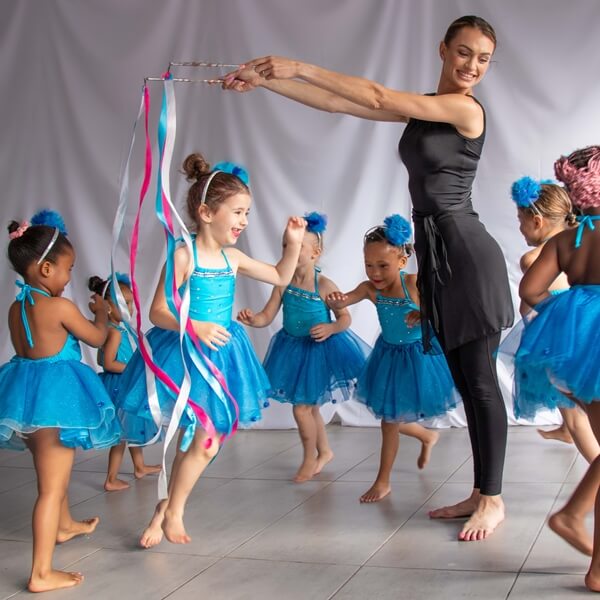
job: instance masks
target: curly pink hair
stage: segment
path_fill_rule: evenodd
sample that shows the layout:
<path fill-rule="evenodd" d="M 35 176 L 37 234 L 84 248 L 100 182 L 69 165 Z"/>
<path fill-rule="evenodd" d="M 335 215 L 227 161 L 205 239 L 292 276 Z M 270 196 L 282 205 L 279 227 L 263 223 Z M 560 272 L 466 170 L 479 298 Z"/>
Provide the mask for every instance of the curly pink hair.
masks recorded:
<path fill-rule="evenodd" d="M 562 156 L 555 162 L 554 167 L 557 179 L 565 184 L 568 190 L 572 203 L 580 209 L 595 208 L 600 207 L 600 146 L 589 146 L 572 152 L 568 157 Z"/>

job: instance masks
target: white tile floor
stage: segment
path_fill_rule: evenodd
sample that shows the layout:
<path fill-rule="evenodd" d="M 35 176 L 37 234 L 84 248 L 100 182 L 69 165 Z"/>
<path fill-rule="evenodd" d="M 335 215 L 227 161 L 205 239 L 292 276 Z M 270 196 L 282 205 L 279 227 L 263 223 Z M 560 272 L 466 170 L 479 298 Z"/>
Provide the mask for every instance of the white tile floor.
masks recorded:
<path fill-rule="evenodd" d="M 532 427 L 510 428 L 504 493 L 509 518 L 488 541 L 462 544 L 455 539 L 461 522 L 432 522 L 427 516 L 427 509 L 461 499 L 469 490 L 471 467 L 466 429 L 444 430 L 425 471 L 416 469 L 418 446 L 413 439 L 403 438 L 395 469 L 392 495 L 376 505 L 360 505 L 358 498 L 375 476 L 378 462 L 379 429 L 328 427 L 336 458 L 315 480 L 298 486 L 290 481 L 302 455 L 296 431 L 244 431 L 228 442 L 193 492 L 186 514 L 187 531 L 193 538 L 189 545 L 177 546 L 164 542 L 150 551 L 137 548 L 137 540 L 156 502 L 156 477 L 134 482 L 129 461 L 124 464 L 125 478 L 133 481 L 130 490 L 107 494 L 102 490 L 107 453 L 78 453 L 69 495 L 77 519 L 99 514 L 102 523 L 92 536 L 75 540 L 57 548 L 55 566 L 84 572 L 86 579 L 82 587 L 50 594 L 49 598 L 140 599 L 280 600 L 419 599 L 423 598 L 550 599 L 589 597 L 582 583 L 589 559 L 573 550 L 544 525 L 550 511 L 566 500 L 586 467 L 571 446 L 543 440 Z M 0 451 L 0 599 L 23 595 L 31 556 L 30 514 L 36 492 L 35 477 L 29 454 Z M 158 462 L 159 447 L 146 450 L 147 462 Z"/>

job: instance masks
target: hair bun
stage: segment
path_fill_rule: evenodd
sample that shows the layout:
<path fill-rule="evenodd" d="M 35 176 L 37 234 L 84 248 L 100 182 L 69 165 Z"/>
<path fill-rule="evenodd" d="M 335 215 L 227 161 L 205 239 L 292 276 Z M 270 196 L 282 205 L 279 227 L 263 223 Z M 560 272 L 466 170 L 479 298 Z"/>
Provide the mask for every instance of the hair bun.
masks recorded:
<path fill-rule="evenodd" d="M 103 289 L 106 283 L 103 279 L 98 276 L 91 276 L 88 281 L 88 289 L 93 292 L 98 294 L 102 294 Z"/>
<path fill-rule="evenodd" d="M 209 164 L 200 153 L 193 153 L 186 157 L 183 163 L 182 167 L 188 181 L 192 181 L 197 180 L 211 172 L 211 168 Z"/>
<path fill-rule="evenodd" d="M 7 227 L 9 234 L 14 232 L 18 229 L 20 225 L 17 221 L 13 220 L 12 220 Z"/>

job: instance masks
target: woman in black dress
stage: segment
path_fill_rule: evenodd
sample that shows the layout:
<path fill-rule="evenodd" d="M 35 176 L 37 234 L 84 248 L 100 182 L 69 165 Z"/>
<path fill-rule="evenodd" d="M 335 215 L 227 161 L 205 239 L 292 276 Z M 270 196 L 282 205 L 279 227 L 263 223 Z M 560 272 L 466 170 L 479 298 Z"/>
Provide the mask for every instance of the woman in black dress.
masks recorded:
<path fill-rule="evenodd" d="M 469 542 L 486 538 L 504 518 L 504 506 L 501 496 L 502 476 L 506 444 L 507 418 L 497 379 L 494 355 L 499 343 L 501 330 L 512 325 L 513 310 L 505 261 L 499 246 L 482 225 L 471 204 L 471 189 L 485 137 L 486 123 L 485 111 L 471 92 L 485 74 L 496 45 L 494 29 L 480 17 L 466 16 L 452 22 L 439 48 L 443 68 L 436 93 L 424 95 L 393 90 L 366 79 L 341 74 L 313 65 L 280 57 L 270 56 L 253 60 L 226 77 L 224 87 L 242 92 L 261 87 L 314 108 L 379 121 L 408 122 L 398 148 L 409 173 L 409 186 L 413 207 L 424 342 L 427 348 L 431 326 L 440 340 L 457 387 L 463 397 L 474 460 L 474 486 L 471 494 L 465 501 L 430 512 L 432 518 L 468 518 L 458 538 Z"/>

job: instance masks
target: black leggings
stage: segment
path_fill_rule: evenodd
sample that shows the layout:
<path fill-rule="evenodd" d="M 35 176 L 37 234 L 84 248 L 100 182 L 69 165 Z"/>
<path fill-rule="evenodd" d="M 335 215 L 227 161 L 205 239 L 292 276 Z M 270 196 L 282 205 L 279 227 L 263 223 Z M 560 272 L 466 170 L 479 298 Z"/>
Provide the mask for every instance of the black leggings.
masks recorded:
<path fill-rule="evenodd" d="M 497 377 L 495 354 L 500 342 L 500 333 L 498 332 L 463 345 L 446 353 L 447 361 L 456 386 L 463 399 L 472 449 L 474 468 L 474 488 L 478 488 L 482 494 L 489 495 L 501 494 L 503 473 L 507 436 L 507 416 Z"/>

